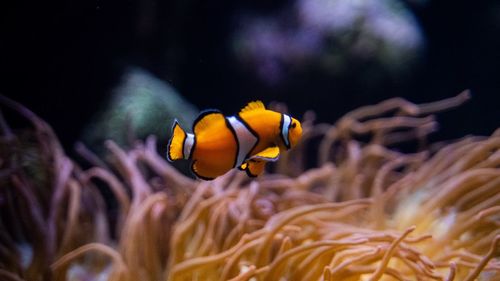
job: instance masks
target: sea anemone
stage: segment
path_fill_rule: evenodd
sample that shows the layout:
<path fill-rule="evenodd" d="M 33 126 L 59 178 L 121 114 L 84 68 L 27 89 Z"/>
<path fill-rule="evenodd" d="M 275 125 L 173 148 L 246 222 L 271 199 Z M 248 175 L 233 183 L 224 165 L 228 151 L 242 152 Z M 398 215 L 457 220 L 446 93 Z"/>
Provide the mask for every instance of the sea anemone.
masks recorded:
<path fill-rule="evenodd" d="M 497 253 L 500 237 L 500 130 L 487 137 L 471 136 L 445 143 L 427 144 L 426 137 L 438 127 L 432 114 L 459 105 L 469 98 L 468 91 L 450 99 L 419 105 L 397 98 L 350 112 L 334 124 L 315 124 L 312 112 L 303 115 L 304 136 L 297 149 L 282 157 L 272 171 L 257 179 L 248 179 L 244 173 L 233 171 L 212 181 L 198 181 L 185 176 L 176 170 L 159 155 L 154 136 L 138 142 L 127 152 L 111 141 L 105 143 L 111 155 L 103 160 L 81 145 L 77 148 L 89 168 L 83 168 L 66 156 L 49 126 L 26 108 L 3 97 L 0 101 L 29 119 L 35 129 L 13 132 L 0 117 L 3 132 L 0 168 L 0 278 L 6 280 L 327 280 L 500 280 L 500 260 Z M 402 152 L 402 143 L 410 143 L 417 148 L 410 152 Z M 310 169 L 311 157 L 316 151 L 318 164 Z"/>

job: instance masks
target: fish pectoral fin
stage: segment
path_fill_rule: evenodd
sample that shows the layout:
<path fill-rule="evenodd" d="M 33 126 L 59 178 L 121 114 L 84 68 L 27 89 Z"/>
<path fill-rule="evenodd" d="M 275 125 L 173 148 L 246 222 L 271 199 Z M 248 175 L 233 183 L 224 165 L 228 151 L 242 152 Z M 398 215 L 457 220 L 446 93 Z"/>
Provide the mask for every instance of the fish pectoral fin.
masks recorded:
<path fill-rule="evenodd" d="M 251 177 L 256 177 L 262 174 L 265 168 L 265 166 L 267 162 L 262 160 L 256 159 L 250 159 L 245 163 L 247 164 L 245 170 L 248 176 Z"/>
<path fill-rule="evenodd" d="M 193 124 L 193 131 L 195 135 L 196 135 L 208 129 L 212 125 L 215 123 L 220 122 L 225 122 L 225 117 L 220 111 L 213 109 L 209 110 L 206 110 L 201 112 Z"/>
<path fill-rule="evenodd" d="M 269 147 L 254 155 L 249 158 L 258 160 L 256 159 L 267 161 L 271 161 L 273 162 L 278 160 L 280 155 L 280 152 L 279 147 L 275 146 L 271 146 L 273 147 Z"/>
<path fill-rule="evenodd" d="M 281 152 L 277 146 L 273 146 L 267 148 L 251 157 L 242 164 L 240 165 L 239 169 L 245 170 L 248 176 L 252 177 L 256 177 L 260 175 L 264 172 L 265 166 L 268 161 L 277 161 Z"/>
<path fill-rule="evenodd" d="M 264 105 L 261 100 L 257 100 L 255 101 L 250 102 L 242 109 L 241 109 L 240 113 L 249 111 L 260 110 L 264 110 L 266 109 Z"/>
<path fill-rule="evenodd" d="M 243 171 L 247 169 L 248 165 L 248 162 L 244 161 L 246 162 L 243 162 L 239 167 L 238 165 L 238 169 Z"/>

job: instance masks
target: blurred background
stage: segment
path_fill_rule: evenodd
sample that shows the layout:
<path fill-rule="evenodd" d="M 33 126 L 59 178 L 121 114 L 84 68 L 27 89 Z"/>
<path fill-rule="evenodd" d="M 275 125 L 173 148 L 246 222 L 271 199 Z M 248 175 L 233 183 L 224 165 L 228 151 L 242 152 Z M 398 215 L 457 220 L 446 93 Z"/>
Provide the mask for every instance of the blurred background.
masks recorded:
<path fill-rule="evenodd" d="M 108 138 L 121 139 L 155 133 L 165 142 L 173 117 L 178 117 L 187 129 L 200 109 L 216 108 L 233 115 L 250 100 L 277 101 L 287 104 L 292 115 L 300 117 L 307 110 L 315 110 L 319 122 L 333 122 L 347 112 L 363 105 L 376 103 L 388 98 L 400 96 L 417 103 L 433 101 L 456 95 L 465 89 L 472 89 L 472 100 L 458 109 L 440 114 L 438 119 L 442 127 L 435 137 L 439 139 L 453 139 L 469 134 L 489 135 L 500 125 L 500 1 L 370 0 L 245 0 L 241 1 L 149 0 L 57 0 L 53 1 L 3 1 L 0 10 L 0 93 L 25 105 L 51 124 L 70 155 L 76 141 L 81 140 L 93 146 Z"/>

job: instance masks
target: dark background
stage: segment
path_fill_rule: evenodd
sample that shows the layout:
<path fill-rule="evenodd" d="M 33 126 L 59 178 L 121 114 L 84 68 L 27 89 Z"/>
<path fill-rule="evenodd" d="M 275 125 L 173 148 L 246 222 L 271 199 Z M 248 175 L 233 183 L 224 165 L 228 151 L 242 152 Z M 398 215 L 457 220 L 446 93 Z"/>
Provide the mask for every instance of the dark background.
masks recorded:
<path fill-rule="evenodd" d="M 260 81 L 248 71 L 238 68 L 228 49 L 229 41 L 234 28 L 234 15 L 243 10 L 264 14 L 282 9 L 288 2 L 259 0 L 232 1 L 94 0 L 67 0 L 63 1 L 3 1 L 0 22 L 0 93 L 21 102 L 52 125 L 66 148 L 70 148 L 81 135 L 81 130 L 116 85 L 123 70 L 129 65 L 141 66 L 168 82 L 199 108 L 218 108 L 228 113 L 234 113 L 249 100 L 262 99 L 266 102 L 276 100 L 287 103 L 296 116 L 311 108 L 318 113 L 319 120 L 332 122 L 347 112 L 359 106 L 378 102 L 390 97 L 401 96 L 415 102 L 427 102 L 453 96 L 465 89 L 471 89 L 473 99 L 461 108 L 438 115 L 441 127 L 438 139 L 456 138 L 469 134 L 489 135 L 498 127 L 500 119 L 500 10 L 500 1 L 444 1 L 430 0 L 423 4 L 406 3 L 416 16 L 426 39 L 426 48 L 417 64 L 403 79 L 387 76 L 371 87 L 362 86 L 355 74 L 346 75 L 331 81 L 320 73 L 307 73 L 284 85 L 269 85 Z"/>

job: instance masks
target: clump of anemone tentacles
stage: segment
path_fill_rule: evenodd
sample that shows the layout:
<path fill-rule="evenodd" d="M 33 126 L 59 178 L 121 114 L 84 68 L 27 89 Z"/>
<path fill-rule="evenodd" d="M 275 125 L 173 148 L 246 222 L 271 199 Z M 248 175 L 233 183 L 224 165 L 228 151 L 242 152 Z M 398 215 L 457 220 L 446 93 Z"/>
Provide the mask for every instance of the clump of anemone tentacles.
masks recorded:
<path fill-rule="evenodd" d="M 437 128 L 432 114 L 459 105 L 469 97 L 466 92 L 451 99 L 419 105 L 397 98 L 350 112 L 334 124 L 313 124 L 313 114 L 307 113 L 303 117 L 304 137 L 298 148 L 281 158 L 273 172 L 256 179 L 248 179 L 244 173 L 233 171 L 213 181 L 203 182 L 191 179 L 178 172 L 157 153 L 155 137 L 135 143 L 131 149 L 124 150 L 111 141 L 105 143 L 111 154 L 104 162 L 81 144 L 76 150 L 92 165 L 85 169 L 66 156 L 49 126 L 26 108 L 4 98 L 3 103 L 19 112 L 33 124 L 34 129 L 15 133 L 2 121 L 0 189 L 0 279 L 7 280 L 377 280 L 500 280 L 499 240 L 500 236 L 500 130 L 487 137 L 470 136 L 453 142 L 426 145 L 426 136 Z M 420 147 L 413 153 L 398 152 L 394 147 L 411 140 Z M 319 154 L 317 167 L 305 170 L 306 157 L 315 151 Z M 102 194 L 112 194 L 117 201 L 114 208 Z"/>

